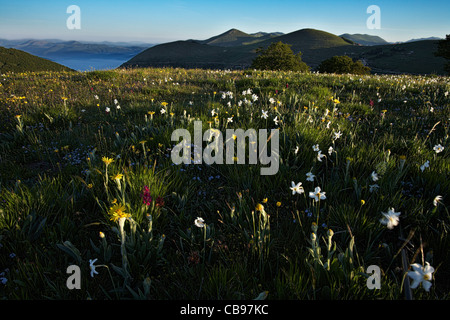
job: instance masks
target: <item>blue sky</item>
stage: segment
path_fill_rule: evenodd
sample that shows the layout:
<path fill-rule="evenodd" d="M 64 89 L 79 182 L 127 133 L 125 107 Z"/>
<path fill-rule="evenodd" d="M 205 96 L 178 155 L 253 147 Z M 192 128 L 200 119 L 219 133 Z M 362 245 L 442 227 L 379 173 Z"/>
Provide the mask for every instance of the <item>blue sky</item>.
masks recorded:
<path fill-rule="evenodd" d="M 254 1 L 179 0 L 175 1 L 101 0 L 96 1 L 76 0 L 65 1 L 31 0 L 0 0 L 0 38 L 14 39 L 27 38 L 102 41 L 141 41 L 155 43 L 189 39 L 205 39 L 233 28 L 249 33 L 277 31 L 287 33 L 305 28 L 313 28 L 339 35 L 343 33 L 363 33 L 381 36 L 388 41 L 405 41 L 409 39 L 434 36 L 443 37 L 450 32 L 450 0 L 412 0 L 408 1 L 384 0 L 367 0 L 340 1 L 336 0 Z M 65 24 L 70 15 L 65 11 L 69 5 L 78 5 L 81 11 L 81 30 L 69 30 Z M 366 11 L 371 4 L 380 7 L 381 17 L 381 29 L 367 29 L 366 22 L 370 15 Z"/>

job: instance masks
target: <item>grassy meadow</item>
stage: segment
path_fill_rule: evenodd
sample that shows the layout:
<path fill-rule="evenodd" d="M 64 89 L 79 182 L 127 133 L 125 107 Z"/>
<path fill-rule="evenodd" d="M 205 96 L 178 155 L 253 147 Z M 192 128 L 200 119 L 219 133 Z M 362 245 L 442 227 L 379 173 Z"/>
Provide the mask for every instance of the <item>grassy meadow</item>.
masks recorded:
<path fill-rule="evenodd" d="M 410 292 L 415 299 L 448 299 L 450 295 L 450 217 L 449 213 L 450 167 L 449 148 L 450 78 L 434 76 L 342 75 L 307 74 L 283 72 L 149 69 L 75 72 L 4 73 L 0 78 L 0 299 L 163 299 L 254 299 L 259 296 L 271 300 L 306 299 L 405 299 Z M 203 129 L 279 129 L 280 163 L 278 174 L 271 176 L 260 175 L 261 164 L 173 164 L 170 155 L 175 143 L 170 136 L 177 127 L 193 130 L 193 120 L 202 120 Z M 81 272 L 81 289 L 68 289 L 69 265 L 78 265 Z M 371 264 L 380 267 L 380 289 L 368 289 Z M 434 272 L 422 272 L 419 286 L 407 273 L 416 270 L 416 264 L 433 266 Z M 201 146 L 193 146 L 194 151 L 201 151 Z"/>

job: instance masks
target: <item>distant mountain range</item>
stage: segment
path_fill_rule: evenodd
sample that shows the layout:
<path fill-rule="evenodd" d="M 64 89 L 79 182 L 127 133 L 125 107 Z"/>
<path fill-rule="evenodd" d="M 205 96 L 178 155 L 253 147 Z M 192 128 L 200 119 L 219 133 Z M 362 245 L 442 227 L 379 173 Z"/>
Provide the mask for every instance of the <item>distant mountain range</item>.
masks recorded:
<path fill-rule="evenodd" d="M 0 39 L 0 46 L 7 48 L 12 48 L 24 51 L 34 55 L 54 61 L 68 66 L 74 69 L 80 69 L 76 66 L 85 64 L 88 67 L 90 62 L 103 61 L 114 61 L 113 65 L 118 66 L 125 61 L 133 57 L 140 52 L 152 46 L 153 44 L 142 43 L 134 42 L 130 43 L 124 42 L 103 42 L 97 43 L 93 42 L 65 41 L 54 39 L 50 39 L 40 40 L 32 39 L 12 40 Z"/>
<path fill-rule="evenodd" d="M 204 40 L 181 40 L 156 45 L 148 43 L 136 42 L 96 42 L 66 41 L 55 39 L 38 40 L 34 39 L 10 40 L 0 39 L 0 47 L 13 48 L 50 60 L 77 70 L 101 69 L 122 67 L 172 67 L 225 69 L 248 68 L 256 55 L 257 49 L 268 47 L 271 43 L 281 41 L 290 45 L 294 52 L 302 51 L 302 59 L 314 69 L 322 61 L 334 55 L 347 55 L 355 59 L 360 59 L 376 73 L 386 73 L 445 74 L 443 69 L 444 59 L 433 55 L 439 38 L 414 39 L 401 43 L 390 43 L 377 36 L 362 34 L 343 34 L 339 36 L 324 31 L 312 29 L 302 29 L 290 33 L 270 32 L 246 33 L 237 29 L 231 29 L 223 33 Z"/>
<path fill-rule="evenodd" d="M 444 63 L 444 58 L 434 56 L 438 40 L 423 40 L 392 44 L 377 36 L 354 34 L 346 34 L 339 36 L 321 30 L 309 29 L 303 29 L 286 34 L 280 33 L 268 33 L 248 34 L 234 28 L 221 34 L 205 40 L 183 40 L 156 45 L 143 51 L 120 66 L 124 68 L 147 67 L 161 67 L 208 68 L 229 69 L 246 68 L 250 66 L 252 61 L 257 55 L 257 48 L 267 48 L 271 43 L 280 41 L 291 45 L 293 52 L 302 52 L 302 60 L 314 69 L 324 60 L 335 55 L 347 55 L 354 59 L 358 59 L 371 68 L 373 72 L 382 73 L 445 74 L 443 67 Z"/>
<path fill-rule="evenodd" d="M 358 44 L 367 46 L 378 45 L 388 44 L 388 42 L 378 36 L 369 35 L 365 34 L 351 34 L 346 33 L 339 36 L 346 39 Z"/>

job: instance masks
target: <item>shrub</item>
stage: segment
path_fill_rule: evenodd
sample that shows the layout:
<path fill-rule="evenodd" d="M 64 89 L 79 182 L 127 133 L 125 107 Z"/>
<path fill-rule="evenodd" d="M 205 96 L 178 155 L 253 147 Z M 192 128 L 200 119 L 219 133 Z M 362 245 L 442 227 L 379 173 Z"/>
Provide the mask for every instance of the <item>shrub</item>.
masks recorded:
<path fill-rule="evenodd" d="M 266 49 L 260 49 L 261 54 L 253 60 L 251 68 L 256 69 L 264 70 L 287 71 L 299 71 L 304 72 L 309 71 L 309 66 L 301 60 L 301 52 L 294 54 L 291 48 L 291 45 L 285 44 L 281 42 L 273 43 Z"/>
<path fill-rule="evenodd" d="M 329 73 L 344 74 L 348 73 L 355 74 L 370 74 L 370 68 L 363 65 L 361 61 L 353 61 L 350 57 L 346 56 L 334 56 L 321 62 L 318 68 L 318 71 L 324 73 Z"/>

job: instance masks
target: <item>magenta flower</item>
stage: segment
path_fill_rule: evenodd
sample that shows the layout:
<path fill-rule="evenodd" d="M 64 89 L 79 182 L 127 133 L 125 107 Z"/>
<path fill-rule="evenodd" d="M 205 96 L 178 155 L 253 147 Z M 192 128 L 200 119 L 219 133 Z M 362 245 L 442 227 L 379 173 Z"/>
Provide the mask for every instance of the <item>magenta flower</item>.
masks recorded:
<path fill-rule="evenodd" d="M 151 197 L 149 188 L 148 186 L 144 186 L 141 196 L 144 204 L 148 206 L 150 205 L 152 201 L 152 197 Z"/>

